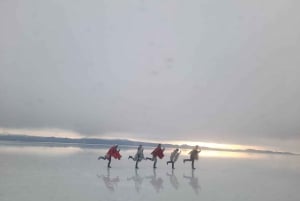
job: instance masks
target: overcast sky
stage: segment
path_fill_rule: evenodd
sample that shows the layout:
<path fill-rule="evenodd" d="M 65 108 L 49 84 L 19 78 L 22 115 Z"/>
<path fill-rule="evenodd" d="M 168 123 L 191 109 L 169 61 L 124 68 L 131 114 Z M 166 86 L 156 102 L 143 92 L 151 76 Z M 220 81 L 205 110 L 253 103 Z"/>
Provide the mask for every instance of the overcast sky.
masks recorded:
<path fill-rule="evenodd" d="M 213 0 L 130 0 L 123 1 L 109 0 L 0 0 L 0 117 L 0 133 L 9 133 L 14 129 L 41 130 L 48 131 L 55 129 L 63 132 L 55 132 L 63 136 L 70 132 L 83 136 L 115 137 L 154 140 L 185 140 L 269 146 L 285 150 L 300 151 L 300 15 L 299 11 L 300 1 L 294 0 L 229 0 L 225 1 Z"/>

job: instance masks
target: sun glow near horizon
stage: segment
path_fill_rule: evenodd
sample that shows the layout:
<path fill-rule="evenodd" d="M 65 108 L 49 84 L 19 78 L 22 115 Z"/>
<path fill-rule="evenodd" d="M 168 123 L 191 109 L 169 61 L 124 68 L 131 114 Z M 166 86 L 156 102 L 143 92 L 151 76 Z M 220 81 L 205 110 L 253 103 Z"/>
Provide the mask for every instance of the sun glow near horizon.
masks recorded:
<path fill-rule="evenodd" d="M 230 144 L 210 142 L 196 141 L 189 141 L 175 140 L 171 141 L 163 140 L 154 140 L 142 138 L 136 138 L 133 134 L 129 133 L 125 133 L 127 138 L 122 137 L 124 133 L 120 134 L 121 133 L 110 133 L 105 135 L 97 136 L 98 135 L 90 136 L 85 136 L 75 132 L 67 130 L 57 129 L 18 129 L 4 128 L 0 128 L 3 134 L 21 134 L 34 136 L 49 137 L 58 137 L 78 139 L 79 138 L 89 138 L 108 139 L 113 140 L 120 139 L 141 142 L 168 144 L 176 145 L 180 146 L 184 145 L 205 147 L 213 149 L 221 149 L 219 150 L 202 150 L 201 157 L 219 157 L 224 158 L 228 157 L 233 158 L 249 158 L 251 154 L 242 152 L 236 152 L 236 150 L 242 150 L 253 149 L 260 150 L 264 150 L 267 148 L 260 146 L 247 145 L 235 144 Z M 183 154 L 188 154 L 190 150 L 183 150 Z"/>
<path fill-rule="evenodd" d="M 236 151 L 238 150 L 242 150 L 253 149 L 260 150 L 264 149 L 263 147 L 259 146 L 241 145 L 237 144 L 230 144 L 214 143 L 210 142 L 192 141 L 169 141 L 169 143 L 174 144 L 179 144 L 179 146 L 185 145 L 194 146 L 199 145 L 197 146 L 204 147 L 214 149 L 221 149 L 219 150 L 202 150 L 199 155 L 200 157 L 209 158 L 237 158 L 242 159 L 240 158 L 250 159 L 254 159 L 263 158 L 264 156 L 263 154 L 259 154 Z M 190 150 L 188 150 L 184 149 L 182 154 L 187 155 L 189 154 Z"/>
<path fill-rule="evenodd" d="M 248 159 L 255 159 L 262 158 L 265 156 L 262 154 L 250 153 L 242 151 L 237 151 L 240 150 L 244 150 L 251 149 L 262 150 L 263 148 L 264 147 L 256 146 L 243 145 L 233 144 L 229 144 L 213 143 L 209 142 L 191 141 L 172 141 L 171 144 L 177 144 L 180 146 L 185 145 L 194 146 L 199 145 L 197 146 L 204 147 L 214 149 L 221 149 L 219 150 L 203 150 L 199 153 L 199 157 L 208 158 L 230 158 L 243 159 L 241 158 Z M 182 153 L 184 155 L 189 155 L 190 150 L 184 149 L 183 148 Z"/>
<path fill-rule="evenodd" d="M 211 142 L 193 141 L 168 141 L 168 143 L 182 145 L 186 145 L 195 146 L 197 145 L 201 147 L 205 147 L 219 149 L 234 150 L 238 150 L 255 149 L 265 149 L 261 146 L 245 145 L 235 144 L 231 144 L 215 143 Z"/>

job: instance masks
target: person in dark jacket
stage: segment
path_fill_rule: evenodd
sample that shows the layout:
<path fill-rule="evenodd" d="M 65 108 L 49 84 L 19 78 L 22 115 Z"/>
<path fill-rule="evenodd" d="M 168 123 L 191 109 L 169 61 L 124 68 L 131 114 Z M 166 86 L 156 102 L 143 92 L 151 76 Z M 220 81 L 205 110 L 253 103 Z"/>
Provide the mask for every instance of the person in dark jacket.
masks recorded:
<path fill-rule="evenodd" d="M 189 151 L 190 157 L 189 159 L 184 159 L 183 162 L 185 163 L 187 161 L 191 161 L 192 165 L 192 169 L 195 169 L 194 165 L 194 161 L 197 160 L 198 160 L 198 155 L 201 151 L 201 148 L 197 145 L 190 153 Z"/>

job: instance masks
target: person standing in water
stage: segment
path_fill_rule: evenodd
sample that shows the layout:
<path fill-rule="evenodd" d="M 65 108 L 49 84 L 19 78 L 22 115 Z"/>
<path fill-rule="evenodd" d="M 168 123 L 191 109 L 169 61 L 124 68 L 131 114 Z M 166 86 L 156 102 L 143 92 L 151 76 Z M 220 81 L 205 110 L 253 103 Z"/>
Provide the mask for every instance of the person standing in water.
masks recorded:
<path fill-rule="evenodd" d="M 198 153 L 202 152 L 201 151 L 201 148 L 197 145 L 190 153 L 189 151 L 190 157 L 190 159 L 184 159 L 183 162 L 185 163 L 187 161 L 191 161 L 192 163 L 192 169 L 195 169 L 194 165 L 194 161 L 197 160 L 198 160 Z"/>
<path fill-rule="evenodd" d="M 170 160 L 168 162 L 167 160 L 167 165 L 170 163 L 172 163 L 172 169 L 175 169 L 174 164 L 177 160 L 181 152 L 178 148 L 176 149 L 172 152 L 170 156 Z"/>
<path fill-rule="evenodd" d="M 164 156 L 163 151 L 164 153 L 165 148 L 162 148 L 161 144 L 157 144 L 159 145 L 153 150 L 151 154 L 152 154 L 152 158 L 148 157 L 145 159 L 148 160 L 154 161 L 153 166 L 153 168 L 157 168 L 156 165 L 157 161 L 157 157 L 159 157 L 161 160 Z"/>
<path fill-rule="evenodd" d="M 128 159 L 133 159 L 131 160 L 136 161 L 135 168 L 138 169 L 138 162 L 142 161 L 144 158 L 145 160 L 143 152 L 144 150 L 142 146 L 143 145 L 139 145 L 137 149 L 137 151 L 134 157 L 133 156 L 129 156 Z"/>
<path fill-rule="evenodd" d="M 99 155 L 98 160 L 102 159 L 104 160 L 108 160 L 108 164 L 107 167 L 110 168 L 111 168 L 110 163 L 111 165 L 111 157 L 115 157 L 113 158 L 120 160 L 121 156 L 119 152 L 120 152 L 120 149 L 116 149 L 118 148 L 118 145 L 113 145 L 108 151 L 104 157 L 102 156 L 100 156 Z"/>

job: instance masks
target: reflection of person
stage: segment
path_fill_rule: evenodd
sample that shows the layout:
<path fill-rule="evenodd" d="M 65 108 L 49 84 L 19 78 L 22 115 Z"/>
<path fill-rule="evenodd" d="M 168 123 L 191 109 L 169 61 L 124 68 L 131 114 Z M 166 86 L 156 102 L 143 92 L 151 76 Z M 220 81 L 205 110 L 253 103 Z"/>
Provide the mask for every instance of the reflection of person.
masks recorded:
<path fill-rule="evenodd" d="M 198 145 L 189 153 L 190 155 L 190 159 L 184 159 L 183 162 L 185 163 L 187 161 L 191 161 L 192 163 L 192 169 L 195 169 L 194 165 L 194 161 L 197 160 L 198 160 L 198 153 L 202 152 L 201 151 L 201 149 Z"/>
<path fill-rule="evenodd" d="M 172 174 L 167 173 L 167 177 L 168 175 L 170 179 L 170 182 L 175 189 L 177 190 L 179 187 L 179 183 L 175 174 L 174 175 L 174 171 L 172 168 Z"/>
<path fill-rule="evenodd" d="M 192 170 L 192 176 L 186 176 L 184 175 L 183 177 L 190 180 L 190 181 L 189 183 L 194 190 L 197 195 L 199 192 L 200 189 L 201 191 L 201 188 L 198 181 L 198 178 L 194 176 L 194 170 Z"/>
<path fill-rule="evenodd" d="M 151 154 L 152 154 L 152 158 L 147 157 L 146 159 L 149 160 L 154 161 L 153 166 L 153 168 L 156 168 L 157 158 L 158 156 L 161 160 L 164 156 L 163 151 L 164 153 L 165 148 L 162 148 L 161 144 L 157 144 L 159 145 L 153 150 Z"/>
<path fill-rule="evenodd" d="M 167 165 L 170 163 L 172 163 L 172 169 L 176 169 L 174 168 L 174 164 L 177 160 L 181 152 L 178 148 L 176 149 L 171 153 L 170 157 L 170 161 L 167 161 Z"/>
<path fill-rule="evenodd" d="M 104 183 L 108 190 L 112 191 L 112 193 L 115 189 L 115 186 L 117 186 L 117 184 L 120 180 L 118 176 L 114 178 L 110 178 L 110 171 L 108 167 L 107 172 L 107 176 L 101 175 L 102 176 L 98 176 L 98 177 L 103 179 Z"/>
<path fill-rule="evenodd" d="M 133 180 L 135 185 L 135 188 L 137 192 L 140 192 L 141 186 L 143 181 L 143 177 L 139 176 L 138 171 L 137 173 L 137 169 L 135 169 L 135 176 L 133 176 L 129 178 L 127 178 L 127 181 Z"/>
<path fill-rule="evenodd" d="M 104 160 L 108 160 L 108 168 L 111 168 L 110 163 L 111 165 L 111 157 L 115 157 L 113 158 L 120 160 L 121 156 L 119 152 L 120 152 L 120 149 L 116 149 L 118 148 L 118 145 L 113 145 L 108 151 L 104 157 L 103 156 L 99 156 L 98 159 L 98 160 L 102 159 Z"/>
<path fill-rule="evenodd" d="M 158 194 L 162 188 L 163 190 L 163 179 L 160 177 L 157 178 L 156 173 L 156 169 L 153 169 L 153 176 L 146 177 L 151 179 L 151 181 L 150 182 L 156 191 Z"/>
<path fill-rule="evenodd" d="M 128 159 L 133 159 L 131 160 L 136 161 L 135 168 L 138 169 L 138 162 L 139 162 L 144 159 L 143 149 L 142 145 L 139 145 L 136 153 L 134 157 L 130 156 L 129 155 Z"/>

